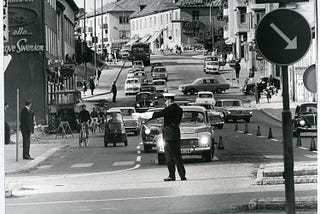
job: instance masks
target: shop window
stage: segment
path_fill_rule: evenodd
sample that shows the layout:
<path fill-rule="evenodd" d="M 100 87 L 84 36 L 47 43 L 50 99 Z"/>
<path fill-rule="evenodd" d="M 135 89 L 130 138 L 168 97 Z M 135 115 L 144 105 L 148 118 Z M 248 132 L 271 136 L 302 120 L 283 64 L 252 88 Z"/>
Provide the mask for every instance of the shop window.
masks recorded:
<path fill-rule="evenodd" d="M 192 11 L 192 20 L 195 21 L 200 19 L 200 12 L 198 11 Z"/>

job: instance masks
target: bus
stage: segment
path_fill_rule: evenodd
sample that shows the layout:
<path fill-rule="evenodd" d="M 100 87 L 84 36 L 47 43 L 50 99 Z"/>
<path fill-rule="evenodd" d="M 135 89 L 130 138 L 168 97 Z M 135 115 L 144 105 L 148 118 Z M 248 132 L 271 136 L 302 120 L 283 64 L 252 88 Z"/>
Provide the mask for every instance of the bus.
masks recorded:
<path fill-rule="evenodd" d="M 150 64 L 150 49 L 149 44 L 145 43 L 134 43 L 136 44 L 132 44 L 131 49 L 130 58 L 132 62 L 138 60 L 142 60 L 145 66 L 149 66 Z"/>

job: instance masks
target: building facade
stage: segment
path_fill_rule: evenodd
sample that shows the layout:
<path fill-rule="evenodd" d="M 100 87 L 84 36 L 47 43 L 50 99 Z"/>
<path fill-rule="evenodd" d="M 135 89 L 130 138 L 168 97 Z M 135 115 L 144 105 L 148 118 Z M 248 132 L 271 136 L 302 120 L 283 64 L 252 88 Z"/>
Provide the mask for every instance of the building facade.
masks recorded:
<path fill-rule="evenodd" d="M 75 15 L 78 11 L 78 7 L 73 0 L 51 0 L 41 1 L 31 0 L 29 1 L 9 1 L 9 42 L 4 45 L 4 53 L 12 55 L 12 59 L 5 73 L 5 100 L 12 106 L 16 106 L 17 102 L 17 89 L 19 89 L 19 99 L 20 107 L 22 107 L 26 99 L 31 99 L 36 117 L 36 121 L 43 124 L 47 123 L 50 106 L 64 99 L 62 91 L 74 89 L 73 70 L 74 63 L 72 58 L 75 54 L 74 39 L 74 31 Z M 6 118 L 11 122 L 16 121 L 16 112 L 15 108 L 11 108 L 6 114 Z M 55 95 L 56 92 L 61 92 L 61 95 Z"/>

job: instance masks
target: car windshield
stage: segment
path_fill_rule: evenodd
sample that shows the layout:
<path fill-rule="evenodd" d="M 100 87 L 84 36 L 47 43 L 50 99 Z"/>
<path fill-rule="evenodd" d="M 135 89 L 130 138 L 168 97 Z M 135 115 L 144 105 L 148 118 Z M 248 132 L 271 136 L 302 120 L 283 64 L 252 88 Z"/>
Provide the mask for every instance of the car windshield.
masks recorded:
<path fill-rule="evenodd" d="M 161 63 L 156 63 L 152 64 L 152 67 L 160 66 L 164 65 Z"/>
<path fill-rule="evenodd" d="M 233 101 L 224 101 L 223 104 L 224 107 L 234 107 L 241 106 L 241 102 L 236 100 L 231 100 Z"/>
<path fill-rule="evenodd" d="M 113 124 L 122 123 L 122 115 L 119 113 L 107 113 L 107 118 L 106 118 L 108 122 L 108 123 Z"/>
<path fill-rule="evenodd" d="M 193 81 L 193 85 L 194 84 L 196 85 L 201 84 L 201 80 L 197 79 Z"/>
<path fill-rule="evenodd" d="M 138 83 L 138 80 L 134 79 L 130 79 L 132 80 L 127 80 L 126 83 L 129 84 L 133 84 Z"/>
<path fill-rule="evenodd" d="M 133 112 L 134 114 L 134 109 L 121 109 L 121 112 L 123 116 L 131 116 L 132 114 Z"/>
<path fill-rule="evenodd" d="M 136 97 L 137 100 L 142 100 L 145 99 L 143 100 L 150 99 L 151 99 L 151 94 L 147 93 L 140 93 L 142 94 L 138 94 Z"/>
<path fill-rule="evenodd" d="M 134 65 L 137 66 L 142 66 L 144 64 L 142 63 L 143 62 L 138 61 L 134 62 Z"/>
<path fill-rule="evenodd" d="M 182 116 L 181 123 L 204 123 L 205 121 L 205 116 L 203 112 L 193 111 L 184 111 Z"/>
<path fill-rule="evenodd" d="M 137 72 L 133 74 L 136 76 L 145 76 L 145 73 L 141 72 Z"/>
<path fill-rule="evenodd" d="M 152 71 L 155 72 L 165 72 L 165 69 L 163 68 L 156 68 Z"/>
<path fill-rule="evenodd" d="M 165 85 L 167 83 L 164 81 L 155 81 L 154 80 L 153 85 Z"/>
<path fill-rule="evenodd" d="M 218 58 L 216 57 L 207 57 L 206 56 L 205 61 L 218 61 Z"/>
<path fill-rule="evenodd" d="M 143 87 L 142 86 L 141 91 L 155 91 L 155 88 L 153 87 Z"/>
<path fill-rule="evenodd" d="M 301 105 L 300 112 L 300 113 L 304 114 L 303 113 L 309 114 L 307 113 L 317 113 L 317 105 L 315 104 L 309 104 L 307 105 Z"/>
<path fill-rule="evenodd" d="M 208 110 L 210 110 L 214 109 L 213 105 L 209 104 L 202 104 L 198 106 L 201 106 L 207 109 Z"/>
<path fill-rule="evenodd" d="M 212 98 L 212 94 L 199 94 L 199 98 Z"/>

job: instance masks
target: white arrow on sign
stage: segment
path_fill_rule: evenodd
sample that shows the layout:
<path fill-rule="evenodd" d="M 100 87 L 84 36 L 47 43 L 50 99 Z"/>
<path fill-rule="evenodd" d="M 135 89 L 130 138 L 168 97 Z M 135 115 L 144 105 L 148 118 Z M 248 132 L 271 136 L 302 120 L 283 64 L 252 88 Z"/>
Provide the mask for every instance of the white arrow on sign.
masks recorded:
<path fill-rule="evenodd" d="M 288 44 L 285 48 L 286 49 L 297 49 L 297 37 L 296 37 L 291 40 L 273 23 L 270 24 L 270 25 L 273 30 L 277 32 Z"/>

